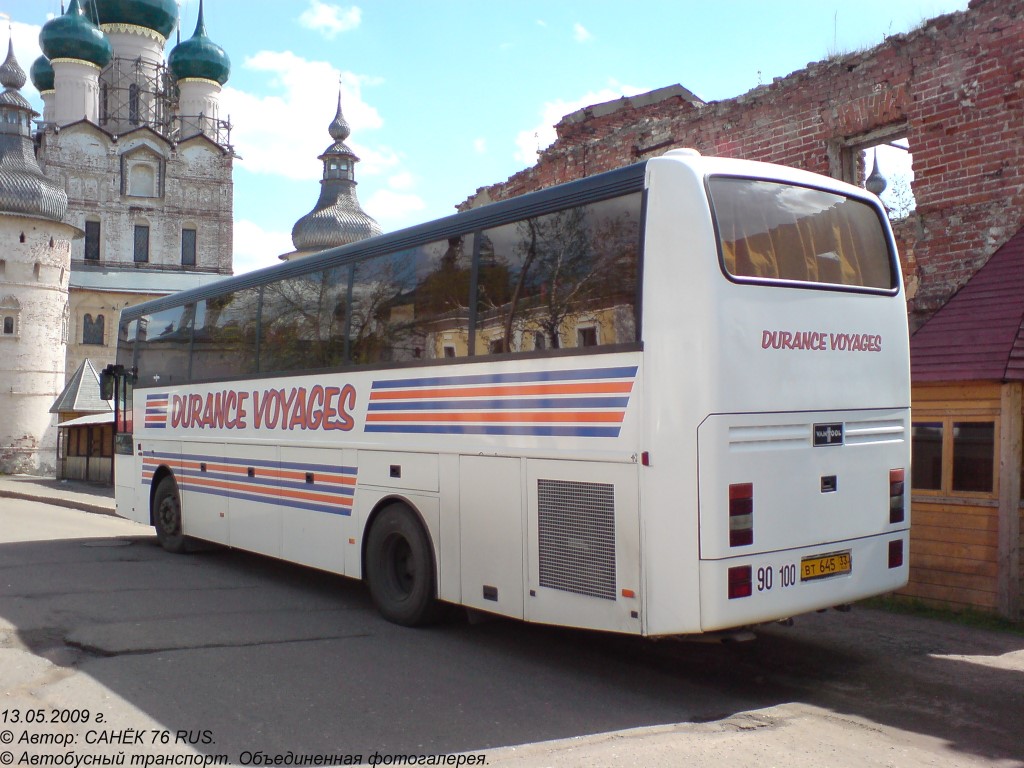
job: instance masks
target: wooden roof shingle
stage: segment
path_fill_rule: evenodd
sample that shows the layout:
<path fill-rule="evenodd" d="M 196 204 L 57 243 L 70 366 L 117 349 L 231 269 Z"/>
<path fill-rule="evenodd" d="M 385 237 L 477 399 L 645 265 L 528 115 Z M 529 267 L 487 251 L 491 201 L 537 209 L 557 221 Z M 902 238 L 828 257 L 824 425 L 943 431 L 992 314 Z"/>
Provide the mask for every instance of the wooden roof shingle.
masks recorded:
<path fill-rule="evenodd" d="M 912 335 L 910 345 L 912 380 L 918 382 L 981 380 L 1024 381 L 1024 232 L 1023 228 L 994 253 L 987 262 L 952 298 Z"/>

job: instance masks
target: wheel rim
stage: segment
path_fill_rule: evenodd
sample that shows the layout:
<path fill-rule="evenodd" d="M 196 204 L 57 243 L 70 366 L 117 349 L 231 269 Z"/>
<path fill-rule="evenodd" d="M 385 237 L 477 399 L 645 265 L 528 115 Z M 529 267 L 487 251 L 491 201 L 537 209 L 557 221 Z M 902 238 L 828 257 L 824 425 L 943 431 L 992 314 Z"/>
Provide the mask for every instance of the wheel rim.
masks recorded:
<path fill-rule="evenodd" d="M 408 598 L 415 586 L 416 578 L 415 570 L 416 564 L 412 549 L 409 543 L 404 537 L 395 535 L 388 540 L 386 548 L 387 579 L 390 590 L 396 597 L 403 599 Z"/>
<path fill-rule="evenodd" d="M 157 511 L 157 518 L 162 531 L 169 535 L 173 535 L 177 533 L 179 516 L 177 506 L 173 498 L 167 497 L 162 500 Z"/>

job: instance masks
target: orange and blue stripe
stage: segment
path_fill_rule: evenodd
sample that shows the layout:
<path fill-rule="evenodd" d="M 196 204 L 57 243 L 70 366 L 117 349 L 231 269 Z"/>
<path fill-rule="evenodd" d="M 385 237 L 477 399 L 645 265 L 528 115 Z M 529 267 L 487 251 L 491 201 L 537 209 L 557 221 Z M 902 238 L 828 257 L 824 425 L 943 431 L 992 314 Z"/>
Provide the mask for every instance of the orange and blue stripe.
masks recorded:
<path fill-rule="evenodd" d="M 167 425 L 169 397 L 169 393 L 152 393 L 146 395 L 144 424 L 146 428 L 164 429 Z"/>
<path fill-rule="evenodd" d="M 180 490 L 292 508 L 347 516 L 351 514 L 358 470 L 354 467 L 169 453 L 146 451 L 143 457 L 142 483 L 149 486 L 158 467 L 167 466 L 173 471 Z"/>
<path fill-rule="evenodd" d="M 556 436 L 575 437 L 617 437 L 620 432 L 637 371 L 636 365 L 595 369 L 505 373 L 373 381 L 364 430 L 369 433 Z"/>

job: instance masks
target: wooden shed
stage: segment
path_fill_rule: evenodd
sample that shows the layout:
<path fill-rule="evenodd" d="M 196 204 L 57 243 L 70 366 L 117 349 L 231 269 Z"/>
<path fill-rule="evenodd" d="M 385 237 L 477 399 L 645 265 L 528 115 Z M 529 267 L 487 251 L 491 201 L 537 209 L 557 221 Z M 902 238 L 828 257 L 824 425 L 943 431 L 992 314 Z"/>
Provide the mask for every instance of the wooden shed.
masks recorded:
<path fill-rule="evenodd" d="M 1023 229 L 998 250 L 959 292 L 911 337 L 913 447 L 910 582 L 904 593 L 938 605 L 994 611 L 1013 620 L 1023 619 L 1021 474 L 1022 470 L 1022 392 L 1024 388 L 1024 233 Z"/>
<path fill-rule="evenodd" d="M 49 410 L 59 415 L 58 432 L 57 475 L 59 479 L 85 480 L 113 484 L 113 414 L 111 404 L 101 399 L 98 375 L 90 360 L 86 359 L 69 379 L 67 384 Z"/>
<path fill-rule="evenodd" d="M 106 413 L 83 416 L 58 424 L 57 479 L 82 480 L 109 485 L 113 485 L 114 479 L 113 451 L 114 437 L 114 413 Z"/>

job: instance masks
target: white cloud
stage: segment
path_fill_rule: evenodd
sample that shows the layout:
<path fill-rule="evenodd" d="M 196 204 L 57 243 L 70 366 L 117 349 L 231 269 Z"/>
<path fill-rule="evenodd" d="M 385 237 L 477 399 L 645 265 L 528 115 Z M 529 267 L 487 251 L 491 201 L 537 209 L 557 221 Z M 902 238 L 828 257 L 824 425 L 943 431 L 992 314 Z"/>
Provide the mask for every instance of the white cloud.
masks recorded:
<path fill-rule="evenodd" d="M 290 232 L 265 231 L 258 223 L 242 219 L 235 219 L 233 233 L 233 266 L 235 275 L 241 274 L 280 263 L 278 256 L 294 250 Z"/>
<path fill-rule="evenodd" d="M 318 32 L 328 39 L 333 39 L 337 34 L 357 28 L 361 22 L 361 8 L 354 6 L 348 8 L 323 2 L 319 0 L 310 0 L 310 6 L 299 16 L 299 23 L 304 27 Z"/>
<path fill-rule="evenodd" d="M 413 189 L 416 184 L 415 177 L 409 172 L 402 172 L 391 176 L 388 180 L 389 187 L 395 190 L 403 191 Z"/>
<path fill-rule="evenodd" d="M 426 205 L 424 201 L 419 195 L 387 189 L 382 189 L 373 193 L 363 204 L 364 209 L 377 220 L 385 232 L 397 230 L 420 222 L 423 218 L 414 215 L 426 209 Z"/>
<path fill-rule="evenodd" d="M 14 48 L 16 58 L 23 69 L 27 72 L 32 63 L 42 54 L 38 40 L 41 29 L 40 25 L 35 25 L 12 21 L 10 21 L 10 33 Z M 1 14 L 0 19 L 6 21 Z M 2 54 L 7 54 L 5 49 Z"/>
<path fill-rule="evenodd" d="M 226 86 L 221 96 L 221 113 L 229 115 L 234 126 L 232 140 L 240 157 L 238 165 L 254 173 L 280 175 L 292 179 L 313 181 L 322 177 L 322 165 L 316 158 L 332 142 L 327 128 L 334 116 L 340 87 L 344 115 L 352 129 L 353 139 L 346 142 L 362 160 L 357 173 L 366 176 L 381 174 L 395 167 L 400 159 L 391 148 L 365 143 L 367 134 L 383 124 L 379 112 L 363 100 L 362 86 L 373 81 L 350 72 L 342 72 L 327 62 L 306 60 L 291 52 L 262 51 L 246 59 L 243 65 L 248 69 L 268 73 L 268 86 L 266 95 L 258 95 Z"/>
<path fill-rule="evenodd" d="M 474 140 L 473 145 L 474 151 L 479 154 L 485 154 L 487 151 L 487 144 L 485 138 L 478 138 Z"/>
<path fill-rule="evenodd" d="M 517 150 L 514 155 L 515 159 L 529 166 L 536 162 L 538 152 L 544 149 L 554 142 L 557 136 L 554 126 L 566 115 L 584 107 L 590 106 L 645 92 L 649 89 L 610 82 L 607 88 L 585 94 L 577 99 L 570 101 L 558 100 L 544 103 L 541 122 L 534 127 L 519 132 L 516 139 Z"/>
<path fill-rule="evenodd" d="M 41 27 L 37 25 L 27 24 L 21 22 L 9 21 L 10 37 L 18 63 L 28 75 L 31 66 L 42 54 L 38 40 Z M 43 105 L 41 97 L 29 78 L 20 92 L 29 102 L 36 111 L 42 113 Z M 6 55 L 6 46 L 0 49 L 0 57 Z M 0 13 L 0 20 L 7 21 L 6 14 Z M 47 18 L 52 18 L 53 14 L 47 14 Z"/>
<path fill-rule="evenodd" d="M 580 43 L 585 43 L 593 40 L 593 36 L 581 23 L 575 23 L 573 29 L 573 35 L 575 40 Z"/>

